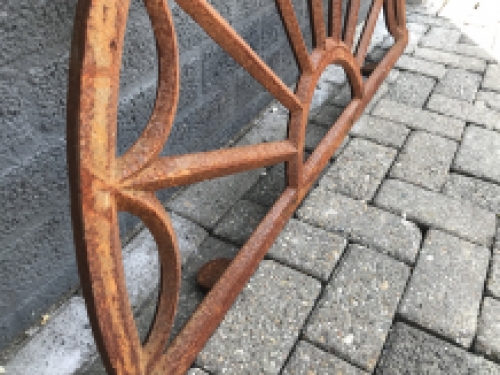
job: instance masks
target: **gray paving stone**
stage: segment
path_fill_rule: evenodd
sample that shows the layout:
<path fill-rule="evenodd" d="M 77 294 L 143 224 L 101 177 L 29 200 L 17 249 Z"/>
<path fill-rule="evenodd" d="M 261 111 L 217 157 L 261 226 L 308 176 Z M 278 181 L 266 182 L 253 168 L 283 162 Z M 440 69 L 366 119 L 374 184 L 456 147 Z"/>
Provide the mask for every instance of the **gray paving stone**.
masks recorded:
<path fill-rule="evenodd" d="M 406 215 L 409 220 L 446 231 L 473 242 L 484 245 L 489 245 L 495 233 L 496 218 L 494 214 L 468 202 L 453 198 L 412 185 L 402 181 L 394 180 L 386 180 L 382 185 L 375 199 L 375 204 L 380 207 Z"/>
<path fill-rule="evenodd" d="M 498 111 L 500 111 L 500 93 L 488 91 L 484 91 L 480 90 L 476 95 L 476 103 L 480 102 L 484 102 L 485 106 L 491 109 Z"/>
<path fill-rule="evenodd" d="M 57 310 L 46 325 L 23 347 L 16 354 L 8 363 L 4 364 L 5 373 L 17 375 L 32 374 L 50 375 L 60 373 L 64 374 L 84 366 L 95 356 L 97 350 L 90 326 L 84 300 L 79 295 L 71 298 L 69 302 Z"/>
<path fill-rule="evenodd" d="M 404 318 L 414 322 L 421 326 L 436 332 L 465 347 L 469 347 L 474 338 L 490 254 L 488 249 L 471 243 L 445 233 L 431 229 L 428 233 L 423 245 L 416 265 L 400 307 L 399 312 Z"/>
<path fill-rule="evenodd" d="M 371 100 L 366 107 L 364 111 L 364 113 L 371 113 L 373 109 L 382 98 L 386 96 L 390 89 L 390 85 L 386 82 L 383 82 L 382 84 L 377 90 Z M 399 79 L 399 74 L 398 73 L 398 78 L 395 80 Z"/>
<path fill-rule="evenodd" d="M 198 248 L 197 251 L 192 254 L 188 259 L 182 270 L 181 287 L 179 297 L 179 302 L 176 315 L 171 334 L 172 339 L 179 333 L 181 329 L 187 322 L 198 306 L 202 301 L 206 294 L 198 286 L 196 279 L 197 271 L 206 263 L 211 260 L 221 258 L 234 258 L 239 250 L 237 247 L 209 236 Z"/>
<path fill-rule="evenodd" d="M 388 98 L 395 101 L 415 107 L 422 107 L 425 103 L 436 83 L 436 81 L 432 78 L 410 72 L 402 71 L 396 81 L 391 87 L 388 94 Z"/>
<path fill-rule="evenodd" d="M 355 124 L 351 130 L 350 134 L 356 136 L 366 138 L 382 145 L 398 148 L 402 147 L 410 131 L 406 126 L 389 120 L 367 115 L 363 115 Z"/>
<path fill-rule="evenodd" d="M 170 213 L 173 228 L 175 232 L 181 254 L 182 262 L 184 264 L 189 256 L 196 251 L 197 247 L 203 242 L 208 235 L 208 232 L 196 224 L 174 213 Z"/>
<path fill-rule="evenodd" d="M 465 69 L 476 72 L 481 73 L 485 72 L 486 66 L 486 62 L 483 60 L 471 57 L 460 55 L 453 53 L 442 51 L 424 47 L 417 47 L 414 53 L 416 57 L 435 62 L 440 63 L 454 67 L 459 68 Z"/>
<path fill-rule="evenodd" d="M 351 88 L 349 84 L 346 84 L 341 87 L 335 96 L 331 99 L 330 99 L 332 104 L 339 108 L 343 108 L 348 105 L 351 100 L 352 96 L 351 92 Z M 328 126 L 332 124 L 330 123 L 329 122 Z"/>
<path fill-rule="evenodd" d="M 460 69 L 449 69 L 443 79 L 441 79 L 436 87 L 435 92 L 444 95 L 448 97 L 467 101 L 472 103 L 475 98 L 477 92 L 482 79 L 481 75 Z"/>
<path fill-rule="evenodd" d="M 427 111 L 409 106 L 393 101 L 386 99 L 382 99 L 375 108 L 372 114 L 376 116 L 385 118 L 394 121 L 402 123 L 412 129 L 423 130 L 457 140 L 461 140 L 462 133 L 465 126 L 465 121 Z"/>
<path fill-rule="evenodd" d="M 443 20 L 442 18 L 434 16 L 435 15 L 424 14 L 420 12 L 416 12 L 412 13 L 409 13 L 407 17 L 407 23 L 425 24 L 430 26 L 434 26 L 441 27 L 445 24 L 446 24 L 446 20 Z"/>
<path fill-rule="evenodd" d="M 372 247 L 407 263 L 414 263 L 421 242 L 421 233 L 415 225 L 393 214 L 365 204 L 364 202 L 346 197 L 323 188 L 316 188 L 311 193 L 297 213 L 299 218 L 314 225 L 337 232 L 344 233 L 356 241 Z"/>
<path fill-rule="evenodd" d="M 320 126 L 310 122 L 307 126 L 306 131 L 305 150 L 312 152 L 323 138 L 329 130 L 326 127 Z"/>
<path fill-rule="evenodd" d="M 497 60 L 489 51 L 480 46 L 476 45 L 470 45 L 459 43 L 455 45 L 450 45 L 444 48 L 445 50 L 466 56 L 472 57 L 490 62 L 496 62 Z"/>
<path fill-rule="evenodd" d="M 312 122 L 317 124 L 323 126 L 330 128 L 334 124 L 337 119 L 343 112 L 343 108 L 335 105 L 324 105 L 319 108 L 315 114 L 312 114 L 311 121 Z"/>
<path fill-rule="evenodd" d="M 286 187 L 285 174 L 285 164 L 279 164 L 262 173 L 260 178 L 256 184 L 244 195 L 244 199 L 249 200 L 266 207 L 271 207 L 279 197 L 285 188 Z"/>
<path fill-rule="evenodd" d="M 197 365 L 212 373 L 242 374 L 278 374 L 294 344 L 305 321 L 310 312 L 321 289 L 320 283 L 314 279 L 291 269 L 280 265 L 275 262 L 264 260 L 243 291 L 218 328 L 199 355 L 197 361 Z"/>
<path fill-rule="evenodd" d="M 253 126 L 241 139 L 236 145 L 243 145 L 256 144 L 266 142 L 277 141 L 286 139 L 288 118 L 288 111 L 281 104 L 274 102 L 253 122 Z"/>
<path fill-rule="evenodd" d="M 444 49 L 448 46 L 458 44 L 461 34 L 459 30 L 447 28 L 443 27 L 433 26 L 427 34 L 421 39 L 420 43 L 422 46 L 434 48 L 439 49 Z"/>
<path fill-rule="evenodd" d="M 484 300 L 478 326 L 477 337 L 475 344 L 475 351 L 484 355 L 496 361 L 500 361 L 500 301 L 487 297 Z"/>
<path fill-rule="evenodd" d="M 489 182 L 463 175 L 452 173 L 448 177 L 443 189 L 443 192 L 448 195 L 456 198 L 468 200 L 500 216 L 500 186 Z"/>
<path fill-rule="evenodd" d="M 478 124 L 483 125 L 487 128 L 500 130 L 500 113 L 487 108 L 481 108 L 470 103 L 464 101 L 451 98 L 438 94 L 433 94 L 427 104 L 428 108 L 434 111 L 460 119 Z"/>
<path fill-rule="evenodd" d="M 488 294 L 500 300 L 500 247 L 497 246 L 493 251 L 493 254 L 491 263 L 491 267 L 489 271 L 488 280 L 486 285 L 486 289 Z M 497 240 L 498 242 L 498 237 Z"/>
<path fill-rule="evenodd" d="M 408 44 L 404 51 L 404 54 L 413 54 L 419 43 L 424 34 L 429 30 L 429 26 L 423 24 L 408 22 L 407 27 L 409 34 L 409 39 Z"/>
<path fill-rule="evenodd" d="M 331 274 L 342 254 L 347 244 L 346 239 L 319 228 L 314 227 L 308 224 L 292 218 L 285 227 L 280 235 L 269 251 L 268 256 L 300 271 L 324 281 L 328 281 Z"/>
<path fill-rule="evenodd" d="M 469 126 L 466 130 L 463 139 L 453 166 L 459 171 L 465 172 L 474 176 L 485 178 L 496 182 L 500 182 L 500 133 L 474 126 Z"/>
<path fill-rule="evenodd" d="M 400 71 L 396 69 L 392 69 L 387 76 L 385 81 L 390 84 L 394 83 L 397 79 L 399 77 Z"/>
<path fill-rule="evenodd" d="M 331 354 L 324 351 L 305 341 L 299 341 L 286 367 L 282 373 L 284 375 L 315 375 L 326 374 L 349 375 L 362 375 L 367 373 L 338 358 Z"/>
<path fill-rule="evenodd" d="M 356 138 L 350 141 L 348 145 L 321 179 L 318 184 L 325 188 L 337 191 L 354 198 L 362 200 L 369 201 L 374 195 L 386 173 L 389 169 L 396 155 L 396 150 L 379 145 L 364 139 Z"/>
<path fill-rule="evenodd" d="M 333 83 L 337 85 L 343 84 L 347 81 L 347 76 L 344 69 L 341 66 L 337 65 L 329 65 L 322 74 L 320 79 L 323 80 Z"/>
<path fill-rule="evenodd" d="M 376 372 L 377 375 L 399 375 L 403 374 L 414 375 L 495 375 L 500 374 L 499 366 L 482 358 L 469 353 L 462 349 L 422 331 L 409 326 L 403 323 L 397 323 L 391 331 Z"/>
<path fill-rule="evenodd" d="M 402 263 L 368 248 L 356 245 L 350 245 L 348 253 L 313 313 L 310 320 L 305 329 L 305 336 L 311 341 L 346 358 L 351 362 L 369 371 L 373 370 L 376 364 L 392 322 L 400 298 L 403 292 L 410 273 L 409 268 Z"/>
<path fill-rule="evenodd" d="M 328 73 L 324 73 L 319 79 L 316 85 L 311 102 L 309 110 L 310 110 L 310 113 L 316 113 L 318 109 L 322 107 L 331 104 L 326 102 L 332 97 L 333 97 L 342 85 L 343 84 L 336 84 L 323 78 Z"/>
<path fill-rule="evenodd" d="M 401 69 L 410 71 L 428 76 L 439 79 L 443 78 L 446 73 L 446 69 L 445 65 L 424 60 L 410 56 L 406 55 L 402 55 L 396 63 L 396 67 Z"/>
<path fill-rule="evenodd" d="M 209 374 L 202 370 L 197 368 L 193 368 L 195 369 L 190 369 L 187 374 L 188 375 L 209 375 Z"/>
<path fill-rule="evenodd" d="M 490 64 L 487 68 L 483 83 L 482 84 L 482 88 L 489 90 L 496 91 L 500 91 L 500 65 L 498 64 Z"/>
<path fill-rule="evenodd" d="M 372 62 L 380 62 L 385 56 L 389 47 L 384 47 L 383 43 L 382 45 L 378 45 L 371 49 L 367 55 L 367 61 Z"/>
<path fill-rule="evenodd" d="M 258 179 L 260 174 L 265 170 L 259 169 L 210 180 L 205 181 L 190 186 L 179 194 L 174 199 L 167 203 L 167 207 L 171 210 L 181 215 L 190 219 L 206 228 L 213 228 L 219 220 L 235 202 L 245 194 Z"/>
<path fill-rule="evenodd" d="M 246 200 L 239 200 L 222 218 L 215 228 L 213 233 L 242 246 L 250 236 L 267 213 L 268 212 L 268 208 Z"/>
<path fill-rule="evenodd" d="M 457 148 L 458 144 L 454 141 L 425 132 L 420 131 L 416 131 L 409 135 L 406 145 L 398 156 L 390 172 L 390 176 L 434 190 L 439 191 L 445 182 Z"/>

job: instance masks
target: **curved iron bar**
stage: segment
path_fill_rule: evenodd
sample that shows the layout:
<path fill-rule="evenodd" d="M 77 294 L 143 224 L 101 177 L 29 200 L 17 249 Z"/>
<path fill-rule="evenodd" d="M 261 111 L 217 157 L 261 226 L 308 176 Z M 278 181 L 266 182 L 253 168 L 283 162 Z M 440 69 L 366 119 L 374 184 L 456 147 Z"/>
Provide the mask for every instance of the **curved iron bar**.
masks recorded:
<path fill-rule="evenodd" d="M 296 208 L 308 191 L 405 48 L 408 40 L 404 0 L 374 0 L 354 56 L 352 51 L 360 0 L 351 0 L 344 26 L 342 20 L 342 0 L 330 0 L 331 15 L 329 36 L 324 21 L 322 0 L 311 0 L 315 48 L 309 55 L 291 0 L 275 0 L 301 71 L 296 91 L 292 92 L 206 0 L 176 0 L 179 5 L 230 55 L 290 111 L 287 140 L 283 141 L 180 156 L 159 157 L 172 127 L 179 95 L 179 70 L 177 42 L 171 12 L 164 0 L 144 0 L 157 42 L 159 66 L 159 83 L 154 110 L 146 128 L 132 147 L 120 158 L 116 154 L 117 116 L 119 77 L 126 24 L 130 0 L 78 0 L 71 57 L 67 123 L 68 155 L 74 235 L 82 288 L 96 342 L 109 374 L 129 375 L 160 374 L 183 374 L 221 321 Z M 287 188 L 208 294 L 182 331 L 165 351 L 179 297 L 181 263 L 176 238 L 168 215 L 154 193 L 157 189 L 182 185 L 270 165 L 287 162 Z M 159 249 L 161 272 L 160 293 L 156 316 L 146 343 L 141 346 L 126 289 L 119 235 L 117 214 L 119 210 L 137 215 L 151 231 Z M 307 161 L 302 161 L 308 113 L 315 87 L 324 69 L 334 63 L 343 66 L 352 87 L 353 99 Z M 364 83 L 360 73 L 379 12 L 383 6 L 387 27 L 396 43 Z"/>

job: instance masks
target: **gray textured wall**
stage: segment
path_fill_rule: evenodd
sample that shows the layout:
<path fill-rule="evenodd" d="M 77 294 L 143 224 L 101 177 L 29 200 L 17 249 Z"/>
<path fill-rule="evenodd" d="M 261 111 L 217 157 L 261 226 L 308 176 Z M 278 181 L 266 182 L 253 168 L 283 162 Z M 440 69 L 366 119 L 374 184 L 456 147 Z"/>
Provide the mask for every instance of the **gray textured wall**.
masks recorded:
<path fill-rule="evenodd" d="M 0 10 L 0 169 L 0 277 L 0 350 L 40 318 L 40 314 L 78 284 L 69 213 L 68 188 L 65 154 L 65 102 L 67 86 L 68 55 L 76 0 L 3 0 Z M 164 154 L 172 154 L 212 149 L 223 145 L 269 103 L 271 96 L 217 46 L 184 12 L 171 1 L 180 48 L 181 72 L 181 97 L 175 125 Z M 152 107 L 156 87 L 155 46 L 148 18 L 140 2 L 135 0 L 130 12 L 122 74 L 119 125 L 119 153 L 123 152 L 136 138 L 146 123 Z M 286 83 L 292 84 L 297 76 L 296 65 L 274 2 L 270 0 L 212 0 L 211 2 Z M 310 37 L 307 0 L 294 0 L 302 27 Z M 123 215 L 121 219 L 121 233 L 125 236 L 138 224 L 131 215 Z M 161 196 L 168 198 L 168 191 Z"/>

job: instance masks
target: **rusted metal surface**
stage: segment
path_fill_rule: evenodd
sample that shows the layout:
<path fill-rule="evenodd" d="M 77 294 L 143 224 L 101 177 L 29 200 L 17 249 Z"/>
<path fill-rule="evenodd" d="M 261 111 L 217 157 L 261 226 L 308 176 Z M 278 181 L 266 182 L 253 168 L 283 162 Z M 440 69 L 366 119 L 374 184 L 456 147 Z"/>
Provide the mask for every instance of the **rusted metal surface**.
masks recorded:
<path fill-rule="evenodd" d="M 72 47 L 68 101 L 68 154 L 74 235 L 82 287 L 95 339 L 109 374 L 129 375 L 160 374 L 184 374 L 221 321 L 296 208 L 308 191 L 405 48 L 407 40 L 404 0 L 374 0 L 360 41 L 353 54 L 354 34 L 360 0 L 352 0 L 343 25 L 341 0 L 330 0 L 331 12 L 323 9 L 322 1 L 311 0 L 313 33 L 316 43 L 311 54 L 307 50 L 291 0 L 276 0 L 300 68 L 301 74 L 295 93 L 291 91 L 206 0 L 176 0 L 179 5 L 230 55 L 290 111 L 288 138 L 283 141 L 180 156 L 159 157 L 171 130 L 179 95 L 179 74 L 178 49 L 171 12 L 165 0 L 144 0 L 157 40 L 159 67 L 159 86 L 153 113 L 144 131 L 134 145 L 121 157 L 116 154 L 119 77 L 125 30 L 130 0 L 79 0 Z M 222 260 L 206 266 L 200 277 L 210 291 L 179 335 L 166 348 L 179 297 L 181 265 L 177 241 L 168 215 L 154 194 L 156 190 L 195 182 L 274 164 L 287 162 L 287 188 L 232 262 Z M 158 246 L 161 269 L 161 285 L 156 318 L 145 344 L 140 342 L 126 290 L 118 225 L 118 211 L 129 212 L 139 217 L 151 232 Z M 321 73 L 329 64 L 339 64 L 345 69 L 352 88 L 353 99 L 305 163 L 303 157 L 306 127 L 311 100 Z M 378 14 L 383 6 L 388 29 L 395 39 L 395 44 L 377 66 L 370 67 L 371 76 L 363 83 L 361 71 Z M 323 14 L 330 14 L 329 28 L 325 25 Z"/>

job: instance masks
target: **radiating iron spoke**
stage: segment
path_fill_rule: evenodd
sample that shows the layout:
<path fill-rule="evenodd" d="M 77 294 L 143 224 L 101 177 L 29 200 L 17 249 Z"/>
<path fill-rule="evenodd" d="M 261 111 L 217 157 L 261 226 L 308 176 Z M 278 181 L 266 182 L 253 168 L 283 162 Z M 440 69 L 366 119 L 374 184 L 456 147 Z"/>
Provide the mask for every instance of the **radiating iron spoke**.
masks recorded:
<path fill-rule="evenodd" d="M 331 0 L 330 4 L 331 10 L 331 18 L 330 23 L 331 35 L 335 42 L 340 42 L 342 39 L 342 0 Z"/>
<path fill-rule="evenodd" d="M 398 35 L 399 30 L 396 16 L 395 1 L 393 0 L 384 0 L 384 15 L 386 26 L 390 33 L 393 37 L 397 37 Z"/>
<path fill-rule="evenodd" d="M 352 48 L 354 41 L 355 32 L 357 23 L 360 6 L 360 0 L 350 0 L 350 6 L 346 23 L 344 35 L 344 41 L 348 46 Z"/>
<path fill-rule="evenodd" d="M 362 66 L 366 56 L 373 34 L 376 24 L 383 2 L 383 0 L 374 0 L 374 1 L 370 10 L 370 13 L 363 30 L 362 34 L 356 53 L 356 59 L 361 66 Z"/>
<path fill-rule="evenodd" d="M 297 97 L 255 52 L 241 36 L 237 34 L 227 21 L 223 19 L 215 9 L 205 0 L 176 0 L 180 7 L 194 19 L 216 43 L 220 46 L 246 70 L 277 99 L 287 108 L 291 111 L 301 109 L 302 105 Z"/>
<path fill-rule="evenodd" d="M 169 187 L 184 185 L 249 170 L 272 165 L 289 160 L 298 152 L 290 141 L 281 141 L 248 146 L 238 147 L 221 150 L 160 158 L 135 176 L 122 182 L 120 187 L 125 188 L 151 190 L 156 190 Z"/>
<path fill-rule="evenodd" d="M 308 72 L 312 70 L 311 63 L 306 45 L 291 0 L 277 0 L 277 4 L 293 48 L 298 61 L 301 72 Z"/>
<path fill-rule="evenodd" d="M 315 42 L 315 46 L 321 48 L 325 47 L 326 39 L 326 28 L 324 20 L 324 16 L 323 5 L 322 0 L 311 0 L 311 6 L 313 29 Z"/>
<path fill-rule="evenodd" d="M 398 0 L 395 5 L 396 9 L 398 28 L 401 28 L 401 26 L 406 25 L 406 1 Z"/>

